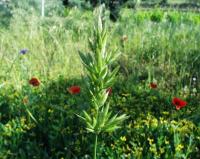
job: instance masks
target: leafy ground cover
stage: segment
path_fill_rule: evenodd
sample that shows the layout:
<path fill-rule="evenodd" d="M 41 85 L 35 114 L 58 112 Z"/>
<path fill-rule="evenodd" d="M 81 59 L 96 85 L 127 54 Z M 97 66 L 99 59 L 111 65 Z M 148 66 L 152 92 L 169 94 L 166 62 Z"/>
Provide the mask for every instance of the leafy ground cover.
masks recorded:
<path fill-rule="evenodd" d="M 134 12 L 128 9 L 123 9 L 120 14 L 120 19 L 115 23 L 109 21 L 108 51 L 118 49 L 121 53 L 120 59 L 112 65 L 111 69 L 119 64 L 120 70 L 116 82 L 109 97 L 113 112 L 120 114 L 124 113 L 130 116 L 124 123 L 122 128 L 113 133 L 108 133 L 100 136 L 98 152 L 101 158 L 185 158 L 200 158 L 200 104 L 199 83 L 200 73 L 199 69 L 200 63 L 200 18 L 199 14 L 188 12 L 184 13 L 175 11 L 163 11 L 158 9 L 147 11 L 140 11 Z M 88 40 L 92 32 L 94 18 L 91 11 L 86 12 L 75 8 L 66 11 L 65 17 L 48 17 L 41 19 L 33 10 L 31 14 L 24 14 L 23 10 L 18 10 L 11 20 L 8 28 L 2 27 L 0 31 L 0 110 L 0 158 L 60 158 L 91 158 L 92 151 L 91 137 L 75 114 L 79 114 L 84 109 L 89 109 L 88 91 L 84 81 L 86 76 L 78 53 L 79 49 L 84 52 L 89 51 Z M 81 89 L 75 90 L 70 86 L 77 86 Z M 177 103 L 175 97 L 180 98 Z"/>

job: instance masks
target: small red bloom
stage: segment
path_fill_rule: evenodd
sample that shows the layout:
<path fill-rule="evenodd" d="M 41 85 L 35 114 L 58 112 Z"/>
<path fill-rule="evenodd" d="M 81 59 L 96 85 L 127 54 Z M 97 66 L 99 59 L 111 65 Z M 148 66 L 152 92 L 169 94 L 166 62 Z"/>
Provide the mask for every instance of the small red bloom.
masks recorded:
<path fill-rule="evenodd" d="M 186 106 L 187 104 L 187 102 L 179 98 L 175 97 L 174 97 L 172 101 L 172 102 L 174 105 L 174 107 L 175 105 L 177 110 L 178 110 Z"/>
<path fill-rule="evenodd" d="M 79 86 L 72 86 L 67 89 L 70 94 L 79 94 L 81 89 L 80 88 Z"/>
<path fill-rule="evenodd" d="M 150 88 L 154 89 L 157 88 L 157 84 L 152 82 L 150 84 Z"/>
<path fill-rule="evenodd" d="M 108 94 L 109 95 L 113 94 L 112 93 L 112 88 L 111 87 L 106 90 L 106 91 Z"/>
<path fill-rule="evenodd" d="M 29 80 L 29 84 L 35 87 L 39 86 L 40 85 L 40 81 L 35 77 L 33 77 Z"/>

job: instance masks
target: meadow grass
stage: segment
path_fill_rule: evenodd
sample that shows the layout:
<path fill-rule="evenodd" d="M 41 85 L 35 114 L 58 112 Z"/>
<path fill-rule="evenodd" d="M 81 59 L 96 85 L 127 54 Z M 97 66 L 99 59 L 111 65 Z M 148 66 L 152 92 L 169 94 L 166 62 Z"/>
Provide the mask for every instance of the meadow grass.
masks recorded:
<path fill-rule="evenodd" d="M 9 81 L 14 81 L 20 85 L 20 81 L 26 80 L 32 76 L 38 76 L 45 79 L 51 78 L 55 78 L 56 76 L 63 75 L 66 77 L 70 77 L 80 75 L 82 71 L 82 68 L 78 54 L 79 49 L 85 50 L 87 47 L 87 40 L 89 28 L 92 18 L 90 18 L 90 22 L 87 17 L 91 14 L 84 14 L 77 11 L 71 11 L 74 13 L 69 13 L 68 17 L 64 18 L 55 17 L 51 18 L 46 18 L 42 19 L 33 14 L 32 16 L 24 16 L 16 15 L 11 21 L 10 26 L 7 30 L 3 30 L 1 34 L 1 67 L 3 68 L 1 73 L 1 77 L 5 75 Z M 23 48 L 28 49 L 28 53 L 24 56 L 19 53 L 21 49 L 25 49 Z M 74 18 L 78 20 L 74 22 Z"/>
<path fill-rule="evenodd" d="M 199 33 L 200 16 L 193 13 L 165 12 L 157 11 L 153 12 L 138 11 L 134 13 L 126 9 L 121 12 L 121 19 L 115 24 L 110 23 L 111 34 L 109 38 L 112 42 L 110 49 L 120 46 L 119 50 L 123 52 L 121 63 L 123 65 L 131 65 L 134 67 L 124 66 L 135 74 L 149 73 L 155 78 L 162 81 L 163 85 L 172 77 L 172 81 L 176 80 L 178 86 L 191 85 L 190 80 L 192 76 L 199 76 L 198 66 L 199 66 L 199 45 L 200 38 Z M 87 50 L 87 40 L 91 33 L 92 19 L 92 12 L 84 12 L 74 9 L 69 12 L 68 16 L 64 18 L 54 17 L 41 19 L 34 15 L 21 16 L 17 14 L 12 20 L 9 29 L 1 31 L 1 67 L 3 68 L 1 72 L 1 78 L 5 75 L 9 80 L 13 80 L 17 83 L 34 75 L 44 78 L 55 77 L 62 74 L 66 77 L 81 75 L 82 69 L 78 55 L 78 50 Z M 159 12 L 163 15 L 158 22 L 151 21 L 151 14 L 156 14 Z M 19 51 L 25 47 L 29 50 L 27 55 L 23 56 L 19 55 Z M 123 45 L 121 39 L 123 35 L 127 35 L 128 39 Z M 185 83 L 182 82 L 185 77 L 186 79 Z M 128 60 L 128 62 L 123 62 L 123 60 Z M 143 65 L 139 65 L 142 60 Z M 170 14 L 172 18 L 169 20 Z"/>

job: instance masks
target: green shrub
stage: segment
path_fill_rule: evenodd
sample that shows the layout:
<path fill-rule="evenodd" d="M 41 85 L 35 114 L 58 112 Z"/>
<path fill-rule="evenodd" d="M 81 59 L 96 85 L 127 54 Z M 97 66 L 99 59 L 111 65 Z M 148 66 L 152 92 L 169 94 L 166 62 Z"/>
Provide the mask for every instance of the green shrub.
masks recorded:
<path fill-rule="evenodd" d="M 164 14 L 161 10 L 154 10 L 154 12 L 152 13 L 150 18 L 152 22 L 161 22 L 163 20 Z"/>

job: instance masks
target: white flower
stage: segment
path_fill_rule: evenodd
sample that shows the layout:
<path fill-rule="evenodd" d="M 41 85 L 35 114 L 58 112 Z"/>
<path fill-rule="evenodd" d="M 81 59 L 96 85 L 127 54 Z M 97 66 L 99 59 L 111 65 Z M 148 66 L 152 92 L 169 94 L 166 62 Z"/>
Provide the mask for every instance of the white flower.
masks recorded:
<path fill-rule="evenodd" d="M 195 81 L 198 79 L 195 77 L 193 77 L 192 80 Z"/>

